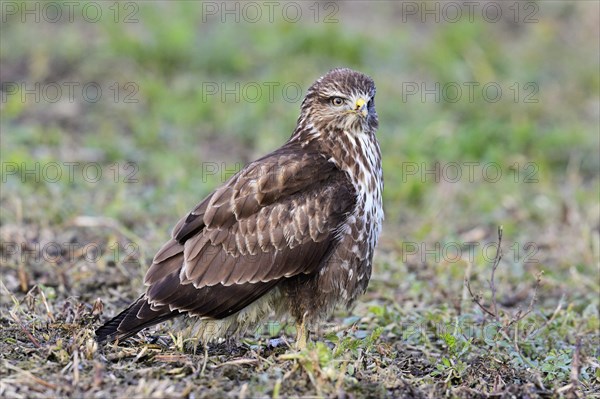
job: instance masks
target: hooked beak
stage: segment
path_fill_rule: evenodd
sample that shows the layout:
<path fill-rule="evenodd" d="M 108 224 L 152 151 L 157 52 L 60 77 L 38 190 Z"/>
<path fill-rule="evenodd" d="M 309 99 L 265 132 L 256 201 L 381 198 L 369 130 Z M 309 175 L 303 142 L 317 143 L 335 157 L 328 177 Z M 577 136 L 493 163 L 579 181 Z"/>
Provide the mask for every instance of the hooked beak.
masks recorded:
<path fill-rule="evenodd" d="M 360 113 L 365 118 L 368 114 L 367 104 L 365 100 L 362 98 L 360 98 L 356 100 L 355 106 L 355 110 L 353 110 L 357 113 Z"/>

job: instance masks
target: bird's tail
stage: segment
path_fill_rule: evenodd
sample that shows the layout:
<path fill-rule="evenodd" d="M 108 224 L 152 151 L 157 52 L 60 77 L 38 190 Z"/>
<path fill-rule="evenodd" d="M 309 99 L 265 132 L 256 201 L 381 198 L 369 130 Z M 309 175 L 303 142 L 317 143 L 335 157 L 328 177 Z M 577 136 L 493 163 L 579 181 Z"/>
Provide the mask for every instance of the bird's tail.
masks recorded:
<path fill-rule="evenodd" d="M 171 311 L 168 306 L 157 310 L 152 310 L 144 294 L 126 309 L 100 327 L 95 331 L 96 337 L 96 341 L 99 343 L 111 342 L 117 340 L 124 340 L 134 335 L 138 332 L 146 328 L 164 321 L 182 315 L 177 311 Z"/>

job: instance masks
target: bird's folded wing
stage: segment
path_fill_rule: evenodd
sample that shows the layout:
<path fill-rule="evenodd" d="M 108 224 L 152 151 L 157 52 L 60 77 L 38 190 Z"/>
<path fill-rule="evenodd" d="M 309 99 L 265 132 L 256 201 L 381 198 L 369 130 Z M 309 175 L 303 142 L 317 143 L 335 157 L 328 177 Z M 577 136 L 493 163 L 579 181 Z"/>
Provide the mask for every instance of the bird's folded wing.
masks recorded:
<path fill-rule="evenodd" d="M 156 305 L 170 303 L 177 295 L 176 291 L 191 284 L 197 289 L 219 285 L 224 287 L 257 283 L 274 283 L 280 279 L 314 271 L 322 264 L 335 244 L 342 225 L 356 201 L 356 194 L 346 175 L 321 155 L 300 151 L 284 147 L 270 155 L 250 164 L 213 193 L 178 223 L 173 232 L 172 237 L 155 256 L 153 264 L 146 275 L 145 282 L 149 287 L 147 295 Z M 177 273 L 177 281 L 172 277 Z"/>

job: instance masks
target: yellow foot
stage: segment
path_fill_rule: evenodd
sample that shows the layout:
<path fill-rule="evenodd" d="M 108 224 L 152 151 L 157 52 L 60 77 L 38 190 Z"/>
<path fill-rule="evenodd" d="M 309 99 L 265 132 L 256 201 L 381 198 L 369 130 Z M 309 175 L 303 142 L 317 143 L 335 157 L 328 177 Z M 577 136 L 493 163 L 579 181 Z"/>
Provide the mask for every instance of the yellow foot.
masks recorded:
<path fill-rule="evenodd" d="M 295 346 L 297 350 L 301 350 L 305 349 L 307 345 L 308 331 L 306 328 L 305 323 L 306 313 L 305 313 L 302 319 L 302 323 L 296 323 L 297 335 L 296 341 L 296 345 Z"/>
<path fill-rule="evenodd" d="M 208 358 L 208 344 L 204 342 L 203 344 L 204 346 L 204 355 L 203 362 L 200 374 L 200 376 L 204 376 L 205 371 L 207 366 Z"/>

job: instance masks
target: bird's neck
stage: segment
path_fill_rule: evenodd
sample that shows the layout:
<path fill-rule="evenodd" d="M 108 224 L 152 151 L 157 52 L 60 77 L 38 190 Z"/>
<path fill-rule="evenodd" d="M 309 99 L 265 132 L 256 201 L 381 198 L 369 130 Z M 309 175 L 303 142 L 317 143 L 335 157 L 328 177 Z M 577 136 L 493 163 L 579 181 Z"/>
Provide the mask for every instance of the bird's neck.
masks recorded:
<path fill-rule="evenodd" d="M 380 147 L 374 131 L 370 132 L 347 132 L 339 130 L 325 131 L 319 131 L 311 126 L 304 129 L 302 134 L 294 134 L 288 143 L 292 145 L 298 145 L 307 150 L 319 152 L 330 161 L 347 174 L 357 193 L 357 210 L 363 209 L 362 216 L 358 214 L 354 217 L 364 217 L 368 215 L 371 222 L 367 236 L 370 247 L 374 247 L 381 230 L 384 217 L 382 205 L 383 187 L 383 174 Z"/>
<path fill-rule="evenodd" d="M 365 190 L 372 192 L 382 191 L 383 183 L 380 146 L 373 131 L 357 131 L 349 132 L 335 129 L 327 130 L 318 130 L 311 126 L 304 126 L 302 135 L 296 134 L 292 135 L 290 142 L 322 153 L 329 161 L 334 163 L 339 169 L 345 171 L 355 187 L 360 191 Z"/>

